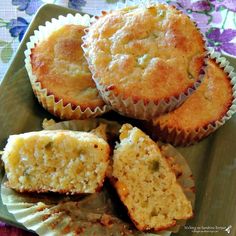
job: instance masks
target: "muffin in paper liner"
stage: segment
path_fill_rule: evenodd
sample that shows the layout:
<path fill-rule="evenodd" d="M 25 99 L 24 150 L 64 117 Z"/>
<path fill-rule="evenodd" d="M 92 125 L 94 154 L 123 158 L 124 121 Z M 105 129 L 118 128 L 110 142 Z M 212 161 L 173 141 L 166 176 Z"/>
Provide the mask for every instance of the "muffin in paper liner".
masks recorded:
<path fill-rule="evenodd" d="M 31 62 L 32 58 L 32 53 L 35 48 L 39 43 L 43 42 L 49 38 L 53 33 L 65 26 L 70 25 L 75 25 L 79 26 L 88 27 L 93 20 L 90 16 L 86 14 L 82 16 L 78 13 L 74 15 L 69 14 L 66 16 L 59 16 L 58 19 L 53 18 L 50 22 L 47 21 L 44 26 L 39 26 L 38 30 L 34 30 L 34 35 L 30 36 L 30 40 L 27 44 L 27 48 L 25 52 L 25 64 L 33 90 L 40 104 L 47 110 L 54 115 L 62 119 L 85 119 L 91 117 L 95 117 L 104 113 L 111 109 L 103 102 L 101 97 L 98 95 L 97 99 L 99 102 L 97 106 L 93 105 L 95 107 L 84 106 L 82 107 L 80 102 L 77 98 L 76 105 L 66 101 L 62 98 L 58 97 L 39 81 L 38 80 L 37 75 L 34 74 Z M 69 45 L 64 45 L 65 48 Z M 90 79 L 93 84 L 91 77 Z"/>
<path fill-rule="evenodd" d="M 123 115 L 134 118 L 145 120 L 149 120 L 152 118 L 164 113 L 169 112 L 179 106 L 197 89 L 201 82 L 205 73 L 205 64 L 207 52 L 206 47 L 206 42 L 205 38 L 197 27 L 195 22 L 194 24 L 199 35 L 202 49 L 202 54 L 195 58 L 197 61 L 194 66 L 198 65 L 198 73 L 195 77 L 188 71 L 189 78 L 194 78 L 195 81 L 180 91 L 161 97 L 158 99 L 150 99 L 134 94 L 130 95 L 133 89 L 134 88 L 130 87 L 130 93 L 121 89 L 120 85 L 116 89 L 116 84 L 112 82 L 103 83 L 100 81 L 101 75 L 101 67 L 95 66 L 94 65 L 93 61 L 100 61 L 98 57 L 93 60 L 94 54 L 89 47 L 91 40 L 89 35 L 92 27 L 96 24 L 95 20 L 90 27 L 86 29 L 86 35 L 82 38 L 84 42 L 82 46 L 83 49 L 95 82 L 98 89 L 105 102 L 114 110 Z M 118 3 L 115 9 L 111 11 L 128 7 L 132 8 L 136 6 L 147 8 L 145 7 L 151 8 L 153 3 L 147 3 L 138 0 L 134 1 L 126 1 L 123 3 Z M 124 71 L 128 70 L 128 64 L 131 63 L 127 56 L 127 60 L 123 63 L 125 67 L 120 70 L 120 74 Z M 102 11 L 102 16 L 95 18 L 103 20 L 103 17 L 110 13 Z M 101 50 L 102 57 L 109 61 L 108 55 L 103 55 Z M 106 47 L 107 42 L 100 42 L 103 46 L 100 48 Z M 102 25 L 100 32 L 106 32 Z M 172 71 L 173 71 L 180 66 L 178 63 Z M 172 74 L 166 71 L 161 74 Z M 185 14 L 178 10 L 177 10 L 178 13 Z M 158 94 L 158 88 L 155 93 Z M 137 46 L 137 50 L 139 50 L 139 46 Z M 113 78 L 112 74 L 109 78 Z M 139 82 L 135 81 L 137 85 Z M 188 16 L 187 18 L 192 21 Z M 114 20 L 115 25 L 115 18 L 111 20 Z M 97 52 L 100 49 L 96 49 Z M 112 55 L 112 61 L 114 56 Z M 159 86 L 163 88 L 164 86 Z"/>
<path fill-rule="evenodd" d="M 178 222 L 178 225 L 165 231 L 157 233 L 146 233 L 137 231 L 130 221 L 127 218 L 126 213 L 120 211 L 120 207 L 117 208 L 117 197 L 112 191 L 111 187 L 107 181 L 101 192 L 85 196 L 68 196 L 51 193 L 45 194 L 40 194 L 18 193 L 11 189 L 7 188 L 4 184 L 7 180 L 5 176 L 1 188 L 1 195 L 3 203 L 7 208 L 9 212 L 13 214 L 17 221 L 23 224 L 29 230 L 34 231 L 40 235 L 90 235 L 94 234 L 99 235 L 148 235 L 155 235 L 168 236 L 173 232 L 177 232 L 181 226 L 185 224 L 185 221 Z M 161 150 L 163 155 L 170 160 L 169 162 L 177 177 L 178 182 L 181 184 L 187 197 L 194 206 L 195 195 L 194 184 L 191 171 L 185 159 L 170 145 L 162 145 Z M 73 130 L 89 131 L 89 127 L 95 128 L 101 123 L 106 123 L 112 127 L 118 128 L 117 124 L 104 120 L 91 119 L 87 121 L 68 121 L 56 123 L 52 120 L 48 121 L 44 121 L 44 126 L 48 129 L 68 129 L 68 127 L 73 127 Z"/>
<path fill-rule="evenodd" d="M 203 118 L 202 112 L 206 112 L 210 114 L 212 111 L 210 110 L 211 106 L 213 111 L 213 106 L 214 100 L 210 105 L 209 103 L 210 108 L 206 106 L 206 102 L 202 104 L 199 104 L 196 102 L 197 96 L 200 96 L 200 92 L 204 92 L 202 96 L 209 100 L 211 96 L 211 91 L 212 87 L 210 83 L 213 83 L 214 78 L 206 84 L 203 80 L 203 82 L 197 91 L 185 103 L 174 111 L 169 114 L 165 114 L 162 116 L 156 118 L 151 121 L 146 123 L 149 134 L 155 139 L 158 139 L 172 144 L 176 146 L 187 146 L 195 143 L 206 137 L 213 132 L 223 125 L 232 117 L 236 110 L 236 74 L 233 68 L 225 58 L 221 56 L 220 52 L 215 52 L 213 48 L 209 48 L 209 63 L 215 63 L 213 69 L 216 70 L 216 69 L 221 70 L 228 84 L 227 89 L 225 87 L 223 92 L 222 86 L 218 86 L 215 91 L 219 90 L 217 95 L 216 93 L 214 99 L 220 99 L 227 95 L 230 99 L 218 108 L 221 113 L 216 116 L 213 112 L 210 122 L 208 118 L 208 120 L 204 121 L 206 124 L 203 123 Z M 185 128 L 182 123 L 178 128 L 178 119 L 180 123 L 184 120 L 184 116 L 189 119 L 193 120 L 194 115 L 196 112 L 196 118 L 200 113 L 202 118 L 194 122 L 193 124 L 195 127 L 191 128 Z M 202 89 L 205 84 L 207 85 L 207 89 L 203 91 Z M 180 119 L 180 112 L 183 114 Z M 176 122 L 172 123 L 175 118 Z M 207 92 L 209 93 L 209 99 Z M 216 72 L 214 74 L 216 77 Z M 232 90 L 228 92 L 227 90 Z M 197 128 L 195 128 L 197 124 Z"/>

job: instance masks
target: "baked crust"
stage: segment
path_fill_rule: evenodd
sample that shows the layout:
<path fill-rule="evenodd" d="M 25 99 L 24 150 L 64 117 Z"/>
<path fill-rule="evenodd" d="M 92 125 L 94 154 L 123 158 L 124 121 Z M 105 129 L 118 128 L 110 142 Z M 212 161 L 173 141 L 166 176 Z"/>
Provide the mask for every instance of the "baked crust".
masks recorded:
<path fill-rule="evenodd" d="M 101 17 L 90 27 L 88 32 L 84 39 L 86 56 L 93 74 L 95 82 L 106 90 L 112 91 L 116 95 L 120 95 L 124 99 L 131 97 L 135 103 L 141 100 L 145 103 L 152 101 L 157 103 L 162 99 L 167 100 L 171 97 L 176 97 L 185 92 L 198 81 L 204 64 L 205 52 L 204 41 L 200 33 L 193 22 L 185 15 L 173 7 L 160 4 L 157 4 L 147 8 L 143 7 L 130 7 L 123 9 L 113 11 Z"/>
<path fill-rule="evenodd" d="M 201 128 L 207 128 L 208 125 L 213 124 L 221 119 L 227 112 L 232 103 L 233 97 L 232 86 L 229 78 L 226 72 L 213 60 L 209 59 L 207 63 L 207 70 L 206 74 L 202 83 L 199 87 L 180 107 L 169 113 L 163 115 L 153 120 L 153 126 L 159 126 L 159 131 L 157 135 L 161 135 L 160 133 L 163 126 L 170 130 L 177 129 L 175 130 L 187 132 L 196 131 Z"/>
<path fill-rule="evenodd" d="M 36 82 L 40 82 L 42 89 L 46 88 L 48 92 L 47 95 L 55 95 L 55 103 L 62 99 L 64 107 L 70 102 L 74 110 L 78 105 L 83 112 L 88 107 L 93 110 L 97 107 L 103 107 L 104 103 L 99 94 L 91 77 L 92 77 L 86 61 L 83 55 L 83 52 L 81 47 L 82 41 L 81 37 L 84 35 L 84 30 L 85 26 L 79 25 L 66 25 L 56 31 L 46 40 L 35 46 L 31 51 L 31 58 L 32 72 L 37 78 Z"/>

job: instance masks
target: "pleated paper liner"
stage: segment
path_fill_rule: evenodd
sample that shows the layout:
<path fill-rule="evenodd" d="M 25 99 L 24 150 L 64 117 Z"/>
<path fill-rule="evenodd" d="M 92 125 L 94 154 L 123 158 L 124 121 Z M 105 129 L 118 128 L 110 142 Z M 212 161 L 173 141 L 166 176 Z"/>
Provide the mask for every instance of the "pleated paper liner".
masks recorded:
<path fill-rule="evenodd" d="M 116 94 L 111 90 L 107 89 L 107 87 L 97 81 L 96 77 L 96 73 L 91 62 L 91 59 L 88 54 L 88 49 L 86 43 L 86 36 L 89 32 L 89 28 L 86 29 L 87 34 L 82 37 L 84 43 L 82 46 L 83 49 L 91 71 L 93 75 L 93 78 L 100 93 L 104 100 L 112 109 L 125 116 L 143 120 L 149 120 L 152 118 L 164 113 L 169 112 L 180 106 L 200 85 L 205 73 L 206 57 L 207 53 L 206 44 L 206 40 L 204 36 L 201 32 L 199 28 L 197 28 L 201 34 L 204 42 L 205 54 L 205 61 L 198 79 L 194 84 L 183 92 L 178 95 L 169 97 L 168 99 L 161 99 L 157 102 L 151 101 L 147 102 L 143 100 L 135 101 L 131 97 L 124 98 L 122 94 Z M 131 0 L 127 0 L 124 2 L 118 2 L 116 8 L 111 10 L 124 8 L 130 6 L 137 6 L 137 5 L 146 7 L 153 4 L 152 0 L 147 2 L 139 0 L 129 1 Z M 109 10 L 101 12 L 105 16 Z M 100 19 L 97 15 L 96 19 Z M 193 20 L 189 18 L 191 21 Z M 197 26 L 195 22 L 196 28 Z M 92 22 L 95 23 L 96 21 Z"/>
<path fill-rule="evenodd" d="M 44 26 L 39 26 L 38 30 L 34 30 L 34 35 L 30 37 L 30 41 L 27 44 L 27 48 L 25 52 L 25 66 L 27 70 L 33 90 L 39 102 L 46 110 L 62 119 L 85 119 L 91 117 L 95 117 L 104 113 L 110 110 L 108 106 L 104 105 L 100 107 L 99 106 L 94 109 L 88 107 L 83 111 L 80 106 L 73 107 L 71 103 L 64 104 L 62 98 L 58 101 L 53 94 L 49 94 L 47 88 L 43 88 L 40 82 L 37 81 L 37 77 L 33 74 L 32 69 L 31 60 L 30 55 L 31 57 L 31 50 L 39 43 L 47 39 L 49 35 L 60 28 L 65 25 L 71 24 L 78 25 L 89 26 L 93 20 L 90 16 L 86 14 L 82 16 L 78 13 L 74 15 L 69 14 L 66 16 L 61 16 L 57 19 L 53 18 L 50 22 L 47 21 Z"/>
<path fill-rule="evenodd" d="M 38 194 L 18 193 L 11 189 L 7 188 L 4 184 L 7 180 L 5 176 L 1 188 L 1 195 L 3 203 L 7 208 L 9 212 L 13 214 L 17 221 L 23 224 L 29 230 L 34 231 L 40 235 L 102 235 L 106 236 L 115 235 L 159 235 L 166 236 L 171 234 L 171 231 L 176 232 L 184 222 L 178 222 L 178 225 L 168 231 L 152 234 L 137 231 L 131 222 L 128 221 L 126 215 L 119 212 L 121 206 L 117 205 L 116 196 L 113 195 L 109 185 L 106 182 L 101 192 L 83 197 L 79 196 L 66 196 L 53 193 L 43 194 Z M 190 169 L 186 161 L 173 147 L 164 145 L 161 148 L 162 153 L 166 158 L 171 159 L 171 165 L 177 176 L 177 180 L 182 186 L 189 200 L 194 204 L 195 195 L 194 191 L 194 183 Z M 48 129 L 66 129 L 71 128 L 74 130 L 88 131 L 92 128 L 97 128 L 100 123 L 107 124 L 109 128 L 113 127 L 114 135 L 118 127 L 116 122 L 111 124 L 110 121 L 93 119 L 86 121 L 68 121 L 56 123 L 52 120 L 48 121 L 44 121 L 44 126 Z"/>
<path fill-rule="evenodd" d="M 105 125 L 104 130 L 106 132 L 107 136 L 108 139 L 112 139 L 118 136 L 119 135 L 119 131 L 121 127 L 121 124 L 115 121 L 112 121 L 101 118 L 92 118 L 90 119 L 82 120 L 78 120 L 64 121 L 56 123 L 55 121 L 51 119 L 51 120 L 44 119 L 42 126 L 44 130 L 56 130 L 61 129 L 66 130 L 83 131 L 88 132 L 92 130 L 92 131 L 96 132 L 96 130 L 101 124 Z"/>
<path fill-rule="evenodd" d="M 226 58 L 222 57 L 220 53 L 215 51 L 213 48 L 209 48 L 209 58 L 214 59 L 219 66 L 224 69 L 227 74 L 231 84 L 232 88 L 232 93 L 233 97 L 231 105 L 226 113 L 220 119 L 210 123 L 206 126 L 191 130 L 186 131 L 182 129 L 180 130 L 176 128 L 170 127 L 165 124 L 153 124 L 153 122 L 148 122 L 147 126 L 154 139 L 158 138 L 160 140 L 169 143 L 173 144 L 175 146 L 188 146 L 193 144 L 201 140 L 209 135 L 215 131 L 227 122 L 232 116 L 236 111 L 236 74 L 234 71 L 234 69 L 227 60 Z"/>
<path fill-rule="evenodd" d="M 106 236 L 111 235 L 133 235 L 128 224 L 123 222 L 112 213 L 112 208 L 108 193 L 104 189 L 102 192 L 90 195 L 81 199 L 72 198 L 49 194 L 19 194 L 13 190 L 6 188 L 2 183 L 1 193 L 3 202 L 7 207 L 8 211 L 14 215 L 17 221 L 23 224 L 27 229 L 35 232 L 40 235 L 98 235 L 102 235 Z M 135 235 L 141 235 L 137 231 Z M 6 177 L 5 179 L 2 181 L 6 181 Z"/>
<path fill-rule="evenodd" d="M 192 207 L 194 210 L 195 202 L 195 185 L 192 173 L 190 168 L 186 162 L 185 158 L 172 146 L 169 144 L 162 144 L 161 147 L 161 152 L 164 157 L 166 157 L 168 161 L 172 168 L 175 172 L 178 183 L 182 186 L 183 190 L 189 201 L 191 201 Z M 186 224 L 186 220 L 181 220 L 183 221 L 177 221 L 177 225 L 176 226 L 169 229 L 170 231 L 175 232 L 177 233 L 180 229 L 180 228 Z"/>

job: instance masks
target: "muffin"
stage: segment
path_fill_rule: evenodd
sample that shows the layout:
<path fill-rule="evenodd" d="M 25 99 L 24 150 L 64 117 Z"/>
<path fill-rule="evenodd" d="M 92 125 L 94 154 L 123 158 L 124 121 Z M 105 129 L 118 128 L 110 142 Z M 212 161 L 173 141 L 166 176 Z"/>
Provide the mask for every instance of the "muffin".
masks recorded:
<path fill-rule="evenodd" d="M 192 21 L 185 15 L 171 6 L 161 4 L 157 4 L 149 7 L 139 6 L 134 6 L 112 11 L 102 16 L 87 29 L 87 34 L 83 37 L 84 43 L 83 47 L 90 69 L 93 74 L 93 78 L 105 102 L 118 112 L 124 115 L 140 119 L 149 119 L 165 112 L 172 110 L 179 105 L 194 91 L 201 81 L 204 72 L 205 44 L 203 37 Z"/>
<path fill-rule="evenodd" d="M 142 231 L 161 231 L 175 226 L 178 220 L 188 219 L 193 215 L 191 203 L 187 198 L 183 190 L 177 181 L 176 173 L 171 168 L 169 161 L 162 155 L 158 145 L 139 129 L 130 125 L 126 124 L 121 127 L 120 142 L 116 147 L 114 151 L 112 169 L 112 173 L 110 177 L 111 181 L 115 188 L 121 200 L 127 208 L 130 218 L 138 229 Z"/>
<path fill-rule="evenodd" d="M 51 22 L 51 28 L 49 27 L 50 23 L 39 29 L 31 39 L 31 43 L 28 45 L 28 49 L 26 53 L 26 65 L 33 89 L 39 101 L 48 111 L 62 119 L 83 119 L 96 116 L 103 113 L 108 109 L 101 97 L 91 77 L 92 77 L 86 61 L 83 55 L 83 51 L 81 47 L 82 41 L 81 37 L 84 35 L 84 30 L 88 23 L 83 25 L 83 22 L 76 17 L 71 17 L 75 21 L 66 23 L 65 19 L 62 21 L 64 25 L 59 24 L 60 20 Z M 54 24 L 56 29 L 53 28 Z"/>
<path fill-rule="evenodd" d="M 230 118 L 235 111 L 235 88 L 233 88 L 232 73 L 229 75 L 229 67 L 223 58 L 217 57 L 217 59 L 209 58 L 207 64 L 207 71 L 204 80 L 196 92 L 189 97 L 180 107 L 173 111 L 153 119 L 150 125 L 150 132 L 154 139 L 160 139 L 163 141 L 177 145 L 189 145 L 204 138 L 221 126 Z"/>
<path fill-rule="evenodd" d="M 110 150 L 109 146 L 105 140 L 91 133 L 61 130 L 54 131 L 44 131 L 32 132 L 16 135 L 10 135 L 2 157 L 4 163 L 6 174 L 8 179 L 7 186 L 19 192 L 55 192 L 69 194 L 93 193 L 100 190 L 102 186 L 109 161 L 109 154 Z"/>

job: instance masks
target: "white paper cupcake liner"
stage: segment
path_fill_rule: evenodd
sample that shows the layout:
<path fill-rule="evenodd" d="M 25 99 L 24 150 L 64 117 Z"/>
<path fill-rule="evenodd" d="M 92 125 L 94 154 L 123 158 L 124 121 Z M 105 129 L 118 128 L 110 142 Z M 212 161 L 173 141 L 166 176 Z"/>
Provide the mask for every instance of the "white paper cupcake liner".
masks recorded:
<path fill-rule="evenodd" d="M 104 101 L 114 110 L 122 115 L 127 116 L 133 118 L 144 120 L 149 120 L 161 114 L 169 112 L 180 106 L 200 85 L 204 74 L 202 74 L 200 79 L 195 83 L 193 87 L 187 89 L 187 91 L 175 97 L 170 97 L 167 102 L 165 99 L 161 99 L 158 103 L 150 102 L 147 103 L 140 99 L 136 104 L 131 98 L 124 99 L 122 95 L 116 95 L 111 91 L 107 91 L 106 87 L 100 84 L 96 83 L 96 85 L 102 96 Z"/>
<path fill-rule="evenodd" d="M 62 196 L 42 194 L 20 194 L 11 189 L 7 188 L 4 184 L 6 180 L 5 176 L 1 188 L 1 194 L 3 203 L 7 206 L 8 211 L 13 214 L 17 221 L 23 224 L 27 229 L 35 232 L 40 235 L 84 235 L 88 236 L 93 235 L 102 235 L 106 236 L 114 234 L 118 234 L 133 235 L 130 233 L 129 224 L 122 222 L 118 217 L 114 216 L 108 194 L 106 191 L 99 193 L 93 194 L 81 199 L 79 197 L 73 199 L 68 197 Z"/>
<path fill-rule="evenodd" d="M 186 196 L 191 203 L 192 204 L 192 208 L 194 209 L 195 203 L 195 196 L 196 194 L 195 185 L 192 172 L 186 161 L 186 160 L 174 147 L 169 144 L 164 144 L 162 145 L 161 146 L 161 151 L 162 155 L 168 159 L 174 157 L 173 161 L 174 159 L 173 165 L 176 165 L 177 169 L 179 168 L 180 172 L 177 171 L 176 174 L 177 181 L 181 186 Z M 180 229 L 180 228 L 186 224 L 186 220 L 181 220 L 183 221 L 177 221 L 177 225 L 176 226 L 169 229 L 171 231 L 177 233 Z"/>
<path fill-rule="evenodd" d="M 185 222 L 178 222 L 177 226 L 170 229 L 171 230 L 153 234 L 140 232 L 136 230 L 132 224 L 123 220 L 121 216 L 117 214 L 117 205 L 113 202 L 114 200 L 106 185 L 101 192 L 89 195 L 85 197 L 77 196 L 68 196 L 56 194 L 18 193 L 5 185 L 7 179 L 5 175 L 1 187 L 1 195 L 3 203 L 7 208 L 9 212 L 13 214 L 17 221 L 23 224 L 27 229 L 35 232 L 40 235 L 88 235 L 104 235 L 102 236 L 119 235 L 155 236 L 169 236 L 173 232 L 177 232 L 179 228 Z M 165 157 L 173 157 L 173 165 L 178 165 L 182 171 L 177 177 L 177 181 L 181 184 L 188 199 L 194 204 L 195 195 L 193 190 L 194 184 L 191 171 L 185 159 L 174 148 L 169 145 L 163 145 L 160 150 Z M 44 126 L 48 129 L 67 129 L 71 126 L 74 130 L 87 131 L 94 128 L 102 122 L 107 123 L 108 125 L 116 127 L 117 124 L 101 119 L 90 119 L 84 127 L 84 121 L 68 121 L 56 123 L 52 120 L 44 121 Z"/>
<path fill-rule="evenodd" d="M 33 90 L 40 104 L 47 110 L 51 113 L 63 119 L 85 119 L 91 117 L 95 117 L 104 113 L 111 109 L 106 105 L 101 107 L 97 107 L 94 109 L 90 109 L 89 107 L 84 110 L 83 111 L 79 105 L 74 109 L 70 103 L 64 105 L 61 98 L 58 102 L 54 95 L 48 94 L 48 90 L 46 88 L 42 88 L 41 83 L 37 81 L 37 77 L 33 74 L 32 69 L 30 55 L 31 55 L 31 51 L 36 45 L 44 40 L 46 40 L 51 33 L 59 29 L 63 26 L 69 24 L 82 25 L 86 27 L 90 25 L 93 20 L 90 16 L 86 14 L 82 16 L 78 13 L 74 15 L 70 14 L 66 16 L 61 16 L 57 19 L 53 18 L 50 22 L 48 20 L 44 26 L 39 26 L 38 30 L 34 30 L 34 35 L 30 37 L 30 41 L 26 44 L 27 48 L 25 52 L 25 66 L 28 73 Z"/>
<path fill-rule="evenodd" d="M 205 60 L 201 71 L 198 79 L 192 86 L 188 88 L 183 92 L 176 96 L 172 96 L 167 99 L 161 99 L 157 102 L 152 102 L 154 101 L 147 102 L 141 99 L 137 102 L 130 98 L 124 98 L 121 93 L 119 96 L 112 91 L 107 89 L 107 87 L 97 81 L 96 74 L 90 59 L 88 55 L 88 51 L 86 43 L 86 35 L 82 37 L 84 43 L 82 46 L 83 49 L 91 71 L 93 75 L 93 79 L 104 101 L 114 110 L 122 115 L 138 119 L 145 120 L 150 120 L 155 117 L 164 113 L 170 112 L 178 107 L 198 88 L 202 81 L 204 77 L 205 73 L 206 62 L 207 56 L 207 51 L 206 40 L 200 29 L 198 28 L 196 23 L 194 22 L 198 30 L 201 34 L 204 42 L 205 54 Z M 109 9 L 114 10 L 124 8 L 128 6 L 134 6 L 138 5 L 146 7 L 153 4 L 158 2 L 154 1 L 128 0 L 124 1 L 126 2 L 118 2 L 115 8 Z M 102 10 L 102 15 L 106 14 L 106 12 Z M 88 33 L 89 29 L 88 27 L 85 31 Z M 180 9 L 179 11 L 184 14 Z M 98 19 L 99 15 L 95 18 Z M 164 3 L 161 0 L 160 3 Z M 188 18 L 193 21 L 190 17 Z"/>
<path fill-rule="evenodd" d="M 56 130 L 60 129 L 65 130 L 70 130 L 79 131 L 90 132 L 90 131 L 98 135 L 100 134 L 100 131 L 98 127 L 102 124 L 105 125 L 104 129 L 105 135 L 105 139 L 111 140 L 112 139 L 116 137 L 118 137 L 120 128 L 121 128 L 121 124 L 115 121 L 112 121 L 101 118 L 90 118 L 92 119 L 80 120 L 76 120 L 64 121 L 56 123 L 55 121 L 51 119 L 51 120 L 44 119 L 42 126 L 44 130 Z"/>
<path fill-rule="evenodd" d="M 236 74 L 234 71 L 234 69 L 227 60 L 226 58 L 222 57 L 220 53 L 215 51 L 213 48 L 209 48 L 209 57 L 217 62 L 220 67 L 224 69 L 224 70 L 228 75 L 228 77 L 232 86 L 232 94 L 233 98 L 232 103 L 225 115 L 222 118 L 207 125 L 207 127 L 201 127 L 196 130 L 187 131 L 174 128 L 169 128 L 166 124 L 154 125 L 149 127 L 152 131 L 150 132 L 154 133 L 155 132 L 154 136 L 157 136 L 161 140 L 165 142 L 173 144 L 175 146 L 188 146 L 193 144 L 208 136 L 210 134 L 215 131 L 220 127 L 225 124 L 225 122 L 229 120 L 236 111 Z"/>

